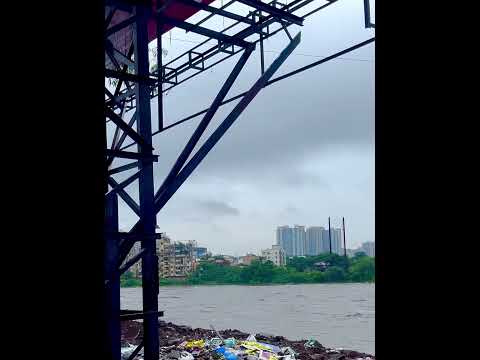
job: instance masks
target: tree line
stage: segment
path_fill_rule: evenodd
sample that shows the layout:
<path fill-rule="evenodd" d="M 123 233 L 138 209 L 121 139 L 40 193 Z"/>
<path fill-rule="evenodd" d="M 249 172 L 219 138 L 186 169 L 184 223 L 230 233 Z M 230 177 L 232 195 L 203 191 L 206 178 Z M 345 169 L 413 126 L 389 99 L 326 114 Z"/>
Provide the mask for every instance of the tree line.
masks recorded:
<path fill-rule="evenodd" d="M 160 285 L 238 284 L 252 285 L 261 284 L 282 284 L 352 282 L 375 282 L 375 259 L 367 256 L 363 253 L 358 253 L 352 258 L 327 253 L 316 256 L 298 257 L 288 258 L 286 266 L 276 266 L 269 261 L 254 260 L 249 266 L 228 266 L 203 260 L 198 265 L 196 269 L 185 280 L 169 279 L 160 279 Z M 132 277 L 128 272 L 121 277 L 121 287 L 141 286 L 141 281 Z M 327 269 L 322 269 L 319 263 L 328 263 Z"/>

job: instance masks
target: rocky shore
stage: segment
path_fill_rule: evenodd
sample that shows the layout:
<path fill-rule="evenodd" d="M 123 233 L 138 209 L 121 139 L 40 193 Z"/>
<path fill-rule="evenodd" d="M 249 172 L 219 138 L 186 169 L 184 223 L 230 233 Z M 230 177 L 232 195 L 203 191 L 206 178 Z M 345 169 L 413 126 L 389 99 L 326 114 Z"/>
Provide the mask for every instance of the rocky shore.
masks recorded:
<path fill-rule="evenodd" d="M 211 329 L 191 328 L 187 326 L 176 325 L 169 322 L 160 321 L 160 336 L 159 336 L 161 359 L 170 360 L 193 360 L 220 360 L 228 357 L 224 355 L 219 355 L 219 351 L 208 345 L 210 340 L 215 338 L 232 339 L 238 343 L 247 340 L 250 334 L 234 329 L 218 330 L 218 333 Z M 280 336 L 258 333 L 253 335 L 260 348 L 263 344 L 277 350 L 272 352 L 252 349 L 244 351 L 231 349 L 231 352 L 236 353 L 233 357 L 239 360 L 253 360 L 257 359 L 278 360 L 314 360 L 374 360 L 375 356 L 351 350 L 327 348 L 314 339 L 290 340 Z M 143 337 L 141 323 L 136 321 L 124 321 L 122 325 L 122 357 L 128 359 L 135 346 L 140 343 Z M 194 340 L 205 340 L 207 345 L 192 345 Z M 134 358 L 138 360 L 143 359 L 143 350 Z M 235 349 L 242 348 L 238 344 Z M 230 349 L 220 345 L 227 350 Z"/>

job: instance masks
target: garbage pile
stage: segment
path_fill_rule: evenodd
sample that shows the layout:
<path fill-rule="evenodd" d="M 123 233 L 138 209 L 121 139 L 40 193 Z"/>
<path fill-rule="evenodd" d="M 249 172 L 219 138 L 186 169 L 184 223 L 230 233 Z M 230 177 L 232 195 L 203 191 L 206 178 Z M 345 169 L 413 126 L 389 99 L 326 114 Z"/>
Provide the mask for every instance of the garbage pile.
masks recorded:
<path fill-rule="evenodd" d="M 288 340 L 283 337 L 265 334 L 247 334 L 237 330 L 229 330 L 217 331 L 211 325 L 211 330 L 203 329 L 193 329 L 186 326 L 180 326 L 170 323 L 160 321 L 160 359 L 165 360 L 375 360 L 374 356 L 357 352 L 340 349 L 329 349 L 324 347 L 315 339 L 295 341 Z M 140 330 L 134 338 L 123 338 L 122 360 L 128 360 L 142 337 Z M 135 360 L 143 360 L 143 350 L 136 355 Z M 130 334 L 135 333 L 132 329 L 136 325 L 127 324 Z M 136 322 L 139 330 L 141 329 L 140 324 Z"/>

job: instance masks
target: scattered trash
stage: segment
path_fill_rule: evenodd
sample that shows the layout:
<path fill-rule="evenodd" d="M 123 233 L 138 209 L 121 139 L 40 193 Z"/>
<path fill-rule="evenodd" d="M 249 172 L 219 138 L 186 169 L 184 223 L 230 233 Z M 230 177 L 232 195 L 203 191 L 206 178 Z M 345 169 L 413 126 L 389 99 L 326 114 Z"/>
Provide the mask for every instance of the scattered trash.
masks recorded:
<path fill-rule="evenodd" d="M 212 331 L 214 331 L 218 337 L 219 338 L 223 341 L 224 340 L 223 338 L 219 333 L 213 326 L 213 325 L 210 324 L 210 329 L 211 327 Z"/>
<path fill-rule="evenodd" d="M 259 342 L 260 345 L 264 346 L 272 351 L 272 352 L 277 353 L 278 353 L 282 351 L 281 348 L 275 345 L 268 344 L 264 343 L 261 343 Z"/>
<path fill-rule="evenodd" d="M 240 345 L 248 349 L 256 350 L 260 351 L 261 350 L 270 350 L 270 348 L 257 342 L 251 341 L 244 341 L 240 343 Z"/>
<path fill-rule="evenodd" d="M 121 359 L 124 360 L 128 359 L 133 352 L 135 350 L 136 346 L 129 344 L 127 345 L 129 346 L 123 347 L 121 349 Z"/>
<path fill-rule="evenodd" d="M 234 348 L 236 345 L 236 339 L 234 338 L 229 338 L 225 340 L 224 339 L 224 343 L 226 347 L 230 348 Z"/>
<path fill-rule="evenodd" d="M 206 341 L 205 343 L 207 347 L 214 348 L 215 348 L 222 345 L 223 344 L 223 340 L 220 338 L 211 338 L 211 339 Z"/>
<path fill-rule="evenodd" d="M 281 348 L 281 352 L 282 352 L 287 355 L 292 355 L 294 357 L 298 355 L 298 353 L 294 351 L 291 347 L 283 347 L 285 348 Z"/>
<path fill-rule="evenodd" d="M 338 353 L 340 352 L 336 349 L 327 349 L 326 352 L 329 353 Z"/>
<path fill-rule="evenodd" d="M 202 338 L 201 340 L 194 340 L 186 342 L 185 343 L 184 347 L 187 348 L 201 348 L 205 347 L 205 342 Z M 183 342 L 182 344 L 184 344 Z"/>
<path fill-rule="evenodd" d="M 305 348 L 312 348 L 321 347 L 321 344 L 316 340 L 312 338 L 311 339 L 307 341 L 304 345 Z"/>
<path fill-rule="evenodd" d="M 194 359 L 193 355 L 186 351 L 182 351 L 179 358 L 181 360 L 194 360 Z"/>
<path fill-rule="evenodd" d="M 341 360 L 375 360 L 375 356 L 354 351 L 324 347 L 316 339 L 291 341 L 281 336 L 276 336 L 257 333 L 245 333 L 238 330 L 222 330 L 220 334 L 211 324 L 209 329 L 193 329 L 187 326 L 162 322 L 159 339 L 160 347 L 160 355 L 159 359 L 164 360 Z M 122 344 L 121 360 L 127 360 L 131 356 L 143 334 L 134 339 L 122 337 Z M 143 349 L 133 360 L 143 360 Z M 129 329 L 134 330 L 142 325 L 129 324 Z"/>

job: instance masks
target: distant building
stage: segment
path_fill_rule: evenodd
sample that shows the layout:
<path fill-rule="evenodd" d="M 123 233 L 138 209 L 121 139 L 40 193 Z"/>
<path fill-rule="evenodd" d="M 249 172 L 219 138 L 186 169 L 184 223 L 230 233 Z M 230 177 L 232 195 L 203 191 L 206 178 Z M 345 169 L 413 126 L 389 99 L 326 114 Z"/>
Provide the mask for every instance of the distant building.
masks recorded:
<path fill-rule="evenodd" d="M 367 255 L 371 257 L 375 257 L 375 242 L 367 242 L 363 243 L 360 249 L 364 251 Z"/>
<path fill-rule="evenodd" d="M 249 265 L 251 265 L 252 261 L 257 260 L 260 258 L 256 255 L 252 254 L 247 254 L 244 256 L 239 257 L 238 264 Z"/>
<path fill-rule="evenodd" d="M 132 273 L 134 277 L 140 279 L 142 275 L 142 273 L 141 260 L 138 261 L 132 265 L 128 271 Z M 135 242 L 131 250 L 127 256 L 125 260 L 125 262 L 129 261 L 130 260 L 140 252 L 141 248 L 141 244 L 138 240 L 137 242 Z"/>
<path fill-rule="evenodd" d="M 342 230 L 339 228 L 331 228 L 331 242 L 332 252 L 339 255 L 343 255 L 343 248 L 342 243 L 343 239 L 342 234 Z M 321 253 L 330 253 L 330 236 L 329 231 L 330 230 L 326 229 L 322 231 L 322 244 L 321 249 L 322 247 Z"/>
<path fill-rule="evenodd" d="M 265 260 L 270 261 L 275 265 L 278 266 L 282 266 L 286 265 L 286 261 L 285 252 L 281 246 L 279 245 L 273 245 L 271 249 L 262 250 L 262 256 Z"/>
<path fill-rule="evenodd" d="M 195 257 L 198 259 L 203 258 L 207 256 L 208 252 L 206 247 L 196 247 L 195 250 Z"/>
<path fill-rule="evenodd" d="M 323 244 L 324 228 L 317 226 L 312 226 L 307 228 L 306 233 L 306 238 L 305 255 L 314 256 L 319 254 L 323 252 Z"/>
<path fill-rule="evenodd" d="M 320 226 L 312 226 L 305 229 L 306 226 L 296 225 L 292 228 L 287 225 L 283 226 L 279 226 L 276 231 L 276 243 L 283 248 L 287 257 L 297 256 L 313 256 L 330 252 L 330 237 L 331 239 L 331 252 L 343 256 L 343 241 L 342 230 L 338 228 L 331 228 L 331 231 Z"/>
<path fill-rule="evenodd" d="M 364 242 L 359 248 L 355 249 L 347 249 L 347 256 L 352 257 L 359 253 L 364 253 L 368 256 L 373 257 L 375 257 L 375 242 Z"/>
<path fill-rule="evenodd" d="M 284 250 L 287 256 L 293 256 L 294 252 L 293 247 L 293 229 L 291 228 L 287 225 L 283 226 L 279 226 L 276 231 L 276 244 L 281 246 Z"/>
<path fill-rule="evenodd" d="M 304 256 L 305 254 L 305 241 L 306 239 L 305 226 L 295 225 L 294 226 L 292 231 L 293 235 L 293 255 L 296 256 Z"/>
<path fill-rule="evenodd" d="M 166 236 L 161 238 L 158 246 L 157 253 L 159 260 L 159 278 L 183 278 L 193 271 L 194 271 L 196 266 L 195 255 L 196 242 L 192 240 L 184 242 L 177 241 L 172 243 L 170 239 Z"/>
<path fill-rule="evenodd" d="M 339 255 L 343 255 L 342 236 L 342 230 L 339 228 L 332 228 L 331 230 L 332 244 L 332 253 L 338 254 Z"/>

